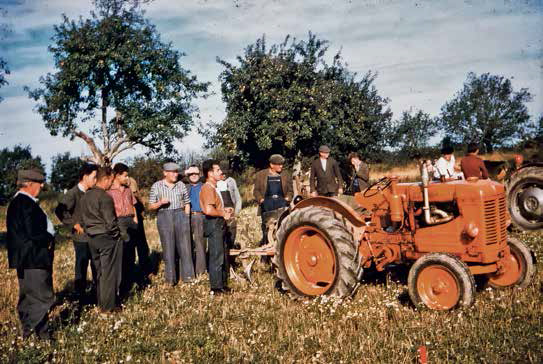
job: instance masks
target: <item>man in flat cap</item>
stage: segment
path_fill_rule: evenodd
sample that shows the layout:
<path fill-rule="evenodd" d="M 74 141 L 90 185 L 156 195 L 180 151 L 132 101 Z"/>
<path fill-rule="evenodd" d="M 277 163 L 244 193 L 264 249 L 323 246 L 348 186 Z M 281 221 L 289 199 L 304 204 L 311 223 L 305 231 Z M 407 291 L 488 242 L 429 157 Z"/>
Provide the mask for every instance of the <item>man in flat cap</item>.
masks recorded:
<path fill-rule="evenodd" d="M 52 284 L 52 276 L 54 241 L 54 226 L 45 213 L 38 204 L 37 197 L 42 189 L 45 178 L 41 172 L 34 170 L 19 170 L 17 184 L 19 190 L 9 205 L 7 212 L 7 245 L 9 268 L 16 269 L 19 283 L 19 299 L 17 307 L 24 338 L 35 332 L 40 339 L 49 339 L 50 335 L 48 331 L 48 313 L 54 302 L 54 296 Z"/>
<path fill-rule="evenodd" d="M 321 196 L 334 197 L 343 193 L 343 179 L 338 164 L 334 159 L 330 157 L 330 148 L 323 144 L 319 149 L 319 157 L 312 162 L 310 173 L 310 189 L 312 197 Z"/>
<path fill-rule="evenodd" d="M 149 208 L 152 210 L 158 210 L 157 215 L 157 226 L 163 251 L 163 257 L 165 264 L 165 279 L 167 283 L 173 286 L 177 285 L 177 277 L 180 276 L 184 282 L 189 282 L 193 280 L 195 276 L 192 258 L 192 254 L 190 234 L 190 199 L 188 191 L 185 185 L 182 181 L 178 181 L 178 176 L 180 168 L 176 163 L 169 162 L 163 165 L 163 179 L 153 184 L 151 188 L 149 200 Z M 176 270 L 176 253 L 179 258 L 179 268 Z"/>
<path fill-rule="evenodd" d="M 293 189 L 292 180 L 288 174 L 283 171 L 284 159 L 280 154 L 272 154 L 269 159 L 269 167 L 256 173 L 254 189 L 253 193 L 256 200 L 260 207 L 259 211 L 262 217 L 262 225 L 261 225 L 263 236 L 261 243 L 263 245 L 267 244 L 266 229 L 264 214 L 288 206 L 293 196 Z"/>

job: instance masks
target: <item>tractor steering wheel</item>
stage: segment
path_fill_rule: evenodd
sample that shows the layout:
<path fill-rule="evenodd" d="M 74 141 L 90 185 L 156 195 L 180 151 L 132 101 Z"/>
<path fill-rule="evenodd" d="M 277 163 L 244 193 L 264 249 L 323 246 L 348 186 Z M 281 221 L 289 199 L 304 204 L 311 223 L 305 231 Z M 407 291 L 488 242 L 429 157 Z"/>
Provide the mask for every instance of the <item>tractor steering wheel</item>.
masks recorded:
<path fill-rule="evenodd" d="M 391 179 L 385 176 L 373 184 L 371 185 L 364 191 L 363 196 L 367 198 L 370 197 L 374 196 L 379 193 L 383 190 L 387 188 L 392 183 Z M 370 192 L 370 190 L 375 187 L 375 190 L 374 190 Z"/>

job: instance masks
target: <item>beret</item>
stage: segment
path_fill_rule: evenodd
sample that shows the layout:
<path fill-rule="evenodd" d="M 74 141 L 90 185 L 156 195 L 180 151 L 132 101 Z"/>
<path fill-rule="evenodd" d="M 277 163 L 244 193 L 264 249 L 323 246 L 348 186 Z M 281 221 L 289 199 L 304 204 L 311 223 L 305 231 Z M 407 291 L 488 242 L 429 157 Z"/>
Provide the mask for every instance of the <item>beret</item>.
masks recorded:
<path fill-rule="evenodd" d="M 45 177 L 40 171 L 32 169 L 28 170 L 19 170 L 17 180 L 21 182 L 38 182 L 42 183 L 45 181 Z"/>
<path fill-rule="evenodd" d="M 179 165 L 175 163 L 171 162 L 170 162 L 163 164 L 163 170 L 166 171 L 178 171 L 181 169 Z"/>
<path fill-rule="evenodd" d="M 274 154 L 270 156 L 269 161 L 271 164 L 280 165 L 284 164 L 285 160 L 280 154 Z"/>
<path fill-rule="evenodd" d="M 329 147 L 325 145 L 321 145 L 319 148 L 319 152 L 328 153 L 330 153 L 330 149 Z"/>

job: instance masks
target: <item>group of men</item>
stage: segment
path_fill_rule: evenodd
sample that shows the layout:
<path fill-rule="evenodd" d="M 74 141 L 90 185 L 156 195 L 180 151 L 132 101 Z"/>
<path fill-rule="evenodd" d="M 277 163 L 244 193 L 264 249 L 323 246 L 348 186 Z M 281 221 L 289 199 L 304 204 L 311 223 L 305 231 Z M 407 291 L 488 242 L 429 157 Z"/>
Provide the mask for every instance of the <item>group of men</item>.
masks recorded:
<path fill-rule="evenodd" d="M 143 204 L 135 181 L 129 177 L 129 167 L 119 162 L 112 168 L 86 164 L 81 169 L 78 183 L 63 195 L 55 211 L 60 220 L 71 230 L 75 254 L 75 293 L 82 298 L 87 292 L 87 272 L 90 264 L 97 303 L 102 312 L 106 314 L 119 310 L 119 297 L 130 289 L 137 275 L 149 271 L 150 259 L 142 219 Z M 214 160 L 205 160 L 202 165 L 202 175 L 197 165 L 190 166 L 185 172 L 186 184 L 180 177 L 180 166 L 174 163 L 163 164 L 163 178 L 152 185 L 148 203 L 149 210 L 155 210 L 165 266 L 165 282 L 174 287 L 179 281 L 190 282 L 207 271 L 209 275 L 210 293 L 216 295 L 228 293 L 228 248 L 234 247 L 236 238 L 236 217 L 241 209 L 241 197 L 235 180 L 227 176 L 229 167 Z M 19 289 L 18 311 L 24 338 L 34 332 L 41 338 L 49 338 L 47 321 L 48 311 L 54 303 L 52 275 L 55 230 L 51 221 L 39 205 L 37 198 L 44 184 L 45 176 L 36 170 L 19 170 L 17 179 L 18 191 L 10 203 L 7 213 L 7 242 L 9 267 L 17 270 Z M 275 153 L 269 159 L 269 166 L 255 175 L 254 196 L 262 215 L 287 207 L 293 199 L 293 183 L 289 175 L 282 170 L 286 159 Z M 310 178 L 310 195 L 333 197 L 343 193 L 343 178 L 337 162 L 330 155 L 330 148 L 324 145 L 319 148 L 319 156 L 311 163 Z M 487 178 L 488 174 L 481 159 L 477 157 L 478 146 L 472 143 L 468 148 L 468 155 L 462 159 L 461 170 L 465 178 Z M 350 187 L 353 193 L 365 190 L 369 184 L 369 169 L 356 152 L 347 157 L 354 171 Z M 442 156 L 432 168 L 436 179 L 456 179 L 461 174 L 456 169 L 453 150 L 443 148 Z M 140 269 L 135 269 L 136 250 Z M 263 221 L 262 227 L 264 237 L 266 228 Z"/>

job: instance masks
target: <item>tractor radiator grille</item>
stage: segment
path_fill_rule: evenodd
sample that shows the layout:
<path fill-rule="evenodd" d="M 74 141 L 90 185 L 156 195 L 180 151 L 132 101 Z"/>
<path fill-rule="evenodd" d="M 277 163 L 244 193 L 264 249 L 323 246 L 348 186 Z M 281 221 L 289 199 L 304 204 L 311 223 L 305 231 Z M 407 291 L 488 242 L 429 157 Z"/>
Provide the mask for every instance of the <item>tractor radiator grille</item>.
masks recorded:
<path fill-rule="evenodd" d="M 505 241 L 507 237 L 506 226 L 506 205 L 505 196 L 503 195 L 498 197 L 484 202 L 484 216 L 485 224 L 486 244 L 494 244 Z"/>

